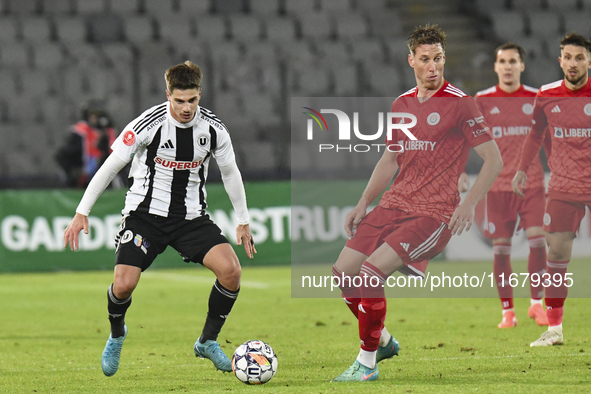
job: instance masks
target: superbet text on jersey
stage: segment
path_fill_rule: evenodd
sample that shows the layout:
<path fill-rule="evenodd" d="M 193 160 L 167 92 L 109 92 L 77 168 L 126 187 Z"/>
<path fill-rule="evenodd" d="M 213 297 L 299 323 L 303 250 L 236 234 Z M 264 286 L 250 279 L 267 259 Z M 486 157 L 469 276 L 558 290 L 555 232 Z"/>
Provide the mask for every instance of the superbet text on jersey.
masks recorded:
<path fill-rule="evenodd" d="M 400 144 L 405 150 L 397 154 L 397 162 L 400 168 L 400 172 L 392 186 L 383 196 L 380 205 L 386 208 L 396 208 L 404 211 L 432 217 L 448 223 L 460 201 L 457 183 L 459 177 L 465 166 L 470 148 L 492 140 L 489 129 L 481 113 L 473 99 L 447 82 L 428 100 L 421 103 L 417 97 L 417 88 L 412 89 L 396 99 L 392 106 L 392 112 L 407 112 L 415 115 L 418 124 L 410 130 L 418 140 L 412 140 L 405 134 L 399 131 L 394 133 L 388 144 Z"/>
<path fill-rule="evenodd" d="M 513 192 L 511 182 L 517 170 L 521 149 L 527 135 L 531 129 L 535 97 L 539 89 L 537 89 L 524 85 L 514 92 L 510 93 L 505 92 L 497 85 L 479 92 L 475 95 L 475 99 L 483 114 L 489 127 L 503 159 L 503 169 L 491 187 L 489 191 L 494 192 Z M 544 174 L 541 160 L 537 156 L 528 170 L 526 189 L 537 189 L 544 188 Z"/>

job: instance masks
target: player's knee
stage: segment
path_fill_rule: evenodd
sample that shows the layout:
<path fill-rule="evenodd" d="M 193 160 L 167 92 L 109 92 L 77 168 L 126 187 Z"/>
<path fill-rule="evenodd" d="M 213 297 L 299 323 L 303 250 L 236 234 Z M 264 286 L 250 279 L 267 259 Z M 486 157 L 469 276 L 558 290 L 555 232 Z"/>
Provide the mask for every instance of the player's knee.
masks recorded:
<path fill-rule="evenodd" d="M 237 264 L 229 264 L 225 269 L 220 272 L 218 276 L 218 280 L 223 286 L 229 290 L 233 291 L 238 290 L 240 286 L 241 271 L 241 267 L 238 262 Z"/>
<path fill-rule="evenodd" d="M 113 283 L 113 294 L 119 299 L 125 299 L 131 296 L 137 285 L 137 281 L 125 278 L 120 278 Z"/>

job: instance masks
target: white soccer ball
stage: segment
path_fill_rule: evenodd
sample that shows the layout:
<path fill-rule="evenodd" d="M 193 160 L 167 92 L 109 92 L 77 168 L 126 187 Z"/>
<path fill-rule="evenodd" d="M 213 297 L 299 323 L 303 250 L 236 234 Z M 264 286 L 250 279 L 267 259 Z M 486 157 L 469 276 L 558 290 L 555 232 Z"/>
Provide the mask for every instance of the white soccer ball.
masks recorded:
<path fill-rule="evenodd" d="M 268 382 L 276 373 L 278 365 L 277 357 L 270 345 L 262 341 L 256 340 L 250 340 L 239 346 L 234 353 L 232 360 L 232 369 L 236 377 L 242 382 L 248 384 L 262 384 Z"/>

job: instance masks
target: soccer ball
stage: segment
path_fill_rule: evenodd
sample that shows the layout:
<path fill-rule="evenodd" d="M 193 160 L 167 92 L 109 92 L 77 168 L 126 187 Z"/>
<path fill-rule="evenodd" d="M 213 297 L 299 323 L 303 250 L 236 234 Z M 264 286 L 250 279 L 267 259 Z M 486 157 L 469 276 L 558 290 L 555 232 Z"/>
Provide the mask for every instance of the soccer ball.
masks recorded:
<path fill-rule="evenodd" d="M 232 360 L 232 369 L 236 377 L 242 382 L 248 384 L 262 384 L 268 382 L 276 373 L 278 365 L 278 360 L 271 346 L 264 342 L 257 340 L 250 340 L 239 346 L 234 353 Z"/>

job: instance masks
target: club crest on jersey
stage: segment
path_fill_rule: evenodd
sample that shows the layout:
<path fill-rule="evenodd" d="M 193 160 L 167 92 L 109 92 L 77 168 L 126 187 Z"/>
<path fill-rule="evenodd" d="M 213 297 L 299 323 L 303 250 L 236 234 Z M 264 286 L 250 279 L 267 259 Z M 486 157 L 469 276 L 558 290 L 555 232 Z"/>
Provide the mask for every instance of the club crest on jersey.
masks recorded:
<path fill-rule="evenodd" d="M 590 116 L 591 116 L 591 103 L 589 103 L 584 106 L 584 111 L 585 115 Z"/>
<path fill-rule="evenodd" d="M 209 143 L 209 136 L 203 134 L 199 136 L 198 139 L 199 146 L 204 147 L 208 145 Z"/>
<path fill-rule="evenodd" d="M 549 226 L 551 222 L 551 218 L 549 214 L 547 213 L 545 213 L 543 219 L 544 225 Z"/>
<path fill-rule="evenodd" d="M 135 135 L 132 130 L 131 132 L 130 129 L 128 132 L 127 130 L 123 136 L 123 143 L 128 146 L 132 146 L 135 142 Z"/>
<path fill-rule="evenodd" d="M 554 137 L 559 138 L 563 138 L 564 136 L 564 135 L 563 131 L 561 127 L 554 127 L 555 130 Z"/>
<path fill-rule="evenodd" d="M 143 238 L 140 234 L 136 234 L 135 238 L 134 239 L 134 244 L 139 247 L 140 246 L 142 245 Z"/>
<path fill-rule="evenodd" d="M 529 115 L 533 114 L 533 105 L 529 103 L 525 103 L 522 107 L 522 110 L 524 114 Z"/>
<path fill-rule="evenodd" d="M 437 112 L 434 112 L 430 114 L 429 115 L 427 118 L 427 123 L 432 126 L 433 126 L 437 125 L 440 121 L 441 117 L 440 116 Z"/>
<path fill-rule="evenodd" d="M 126 230 L 123 234 L 121 238 L 120 243 L 124 244 L 125 243 L 130 242 L 133 237 L 133 232 L 130 230 Z"/>

